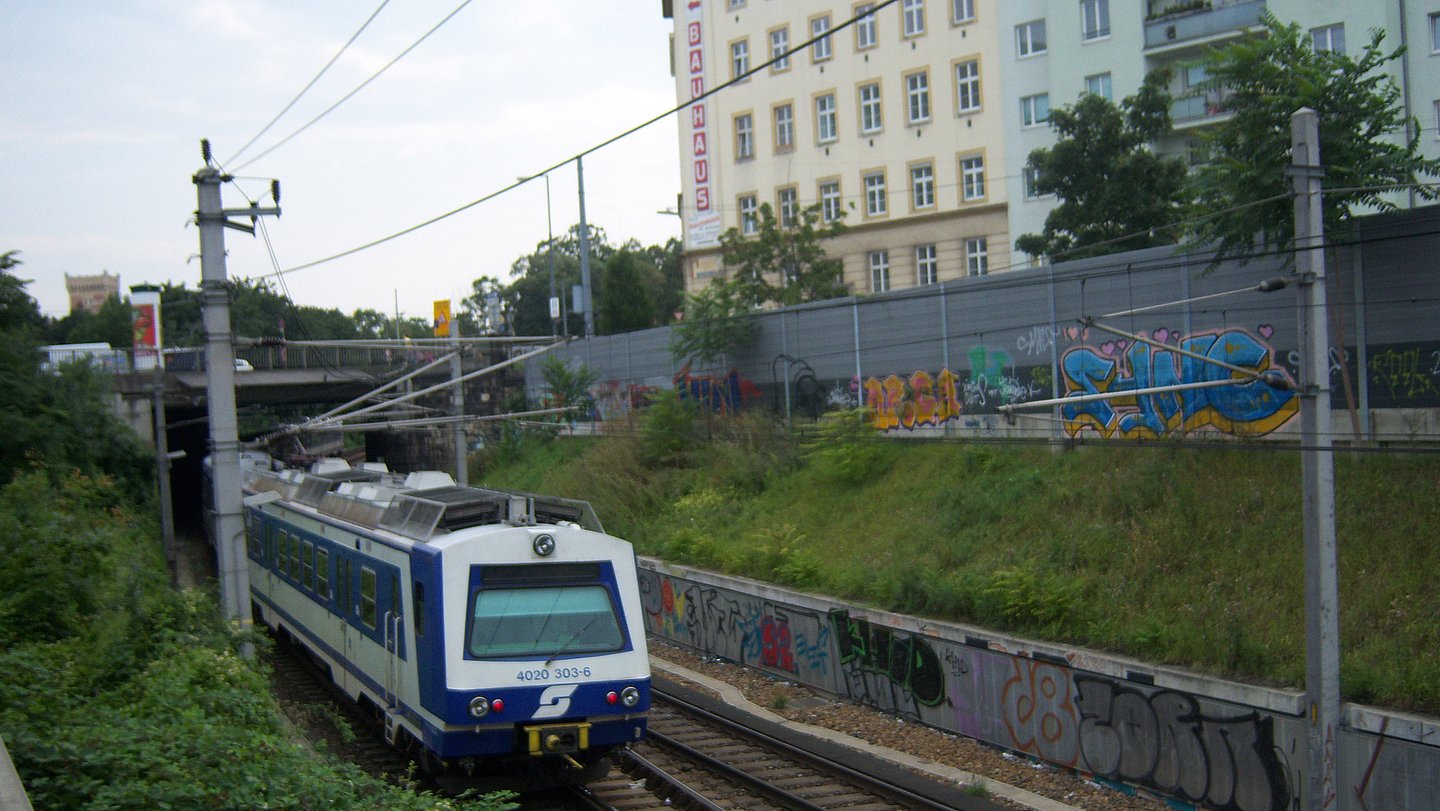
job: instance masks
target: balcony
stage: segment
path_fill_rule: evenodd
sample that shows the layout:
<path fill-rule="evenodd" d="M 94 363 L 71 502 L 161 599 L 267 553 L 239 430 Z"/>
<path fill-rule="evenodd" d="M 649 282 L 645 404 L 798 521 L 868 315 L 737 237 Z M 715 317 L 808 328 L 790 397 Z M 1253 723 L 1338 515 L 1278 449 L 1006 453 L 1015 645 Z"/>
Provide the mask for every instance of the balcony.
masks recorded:
<path fill-rule="evenodd" d="M 1153 0 L 1150 4 L 1151 15 L 1145 22 L 1145 46 L 1147 50 L 1166 47 L 1238 32 L 1246 28 L 1258 25 L 1266 6 L 1265 0 L 1250 0 L 1243 2 L 1224 2 L 1220 0 Z"/>
<path fill-rule="evenodd" d="M 1222 105 L 1224 94 L 1218 91 L 1208 91 L 1201 94 L 1175 99 L 1171 106 L 1170 112 L 1173 125 L 1177 128 L 1181 128 L 1199 125 L 1215 119 L 1222 115 Z"/>

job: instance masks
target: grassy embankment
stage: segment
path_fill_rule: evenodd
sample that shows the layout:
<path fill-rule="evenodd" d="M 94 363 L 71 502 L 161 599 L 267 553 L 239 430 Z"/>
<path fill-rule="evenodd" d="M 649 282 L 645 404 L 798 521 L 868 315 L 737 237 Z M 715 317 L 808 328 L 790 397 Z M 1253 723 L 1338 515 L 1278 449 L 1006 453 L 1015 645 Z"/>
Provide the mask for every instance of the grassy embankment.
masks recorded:
<path fill-rule="evenodd" d="M 752 418 L 738 423 L 695 420 L 676 404 L 663 402 L 625 436 L 591 439 L 510 438 L 478 460 L 472 481 L 589 499 L 610 531 L 633 540 L 641 553 L 789 585 L 890 609 L 1096 648 L 1244 680 L 1299 687 L 1305 678 L 1300 454 L 1290 449 L 1240 450 L 1223 446 L 1181 447 L 1160 443 L 1090 446 L 1058 454 L 1040 447 L 878 440 L 846 421 L 793 437 Z M 1440 455 L 1379 453 L 1336 456 L 1343 689 L 1346 699 L 1440 715 L 1440 593 L 1432 582 L 1440 561 Z"/>

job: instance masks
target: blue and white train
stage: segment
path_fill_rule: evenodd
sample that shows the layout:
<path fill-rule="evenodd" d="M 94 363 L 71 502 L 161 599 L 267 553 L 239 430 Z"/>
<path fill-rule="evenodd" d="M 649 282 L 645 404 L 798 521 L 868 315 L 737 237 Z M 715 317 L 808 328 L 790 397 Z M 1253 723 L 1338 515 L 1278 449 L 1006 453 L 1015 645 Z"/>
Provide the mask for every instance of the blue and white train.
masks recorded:
<path fill-rule="evenodd" d="M 259 621 L 304 645 L 326 669 L 340 690 L 384 719 L 386 741 L 413 751 L 446 787 L 563 784 L 597 779 L 609 770 L 609 754 L 645 736 L 650 699 L 650 676 L 633 549 L 628 542 L 605 534 L 588 503 L 458 486 L 443 472 L 419 472 L 403 476 L 330 459 L 307 472 L 275 469 L 268 459 L 247 454 L 244 465 L 246 529 L 253 608 Z"/>

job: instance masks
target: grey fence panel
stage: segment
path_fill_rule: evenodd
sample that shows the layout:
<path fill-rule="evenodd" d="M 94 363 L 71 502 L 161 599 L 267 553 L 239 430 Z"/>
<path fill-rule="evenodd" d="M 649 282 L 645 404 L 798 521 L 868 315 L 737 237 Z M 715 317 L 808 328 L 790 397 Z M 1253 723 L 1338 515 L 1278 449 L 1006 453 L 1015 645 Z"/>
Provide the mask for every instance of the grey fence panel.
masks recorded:
<path fill-rule="evenodd" d="M 1211 257 L 1155 248 L 860 298 L 823 302 L 755 314 L 756 339 L 721 367 L 681 371 L 669 356 L 670 327 L 577 343 L 560 353 L 570 361 L 590 364 L 611 394 L 672 386 L 719 409 L 765 403 L 779 411 L 809 415 L 858 404 L 861 395 L 877 398 L 886 428 L 939 425 L 966 414 L 993 415 L 997 406 L 1077 393 L 1121 392 L 1151 385 L 1212 381 L 1229 373 L 1167 348 L 1182 348 L 1257 371 L 1278 370 L 1297 376 L 1297 284 L 1269 294 L 1245 290 L 1271 277 L 1296 281 L 1284 255 L 1212 266 Z M 1331 255 L 1332 380 L 1339 408 L 1355 407 L 1368 425 L 1370 408 L 1440 408 L 1440 322 L 1427 317 L 1440 297 L 1440 207 L 1363 221 L 1351 247 L 1341 244 Z M 1258 383 L 1219 395 L 1202 389 L 1116 400 L 1111 407 L 1067 407 L 1070 433 L 1093 429 L 1107 436 L 1139 436 L 1201 426 L 1244 435 L 1266 434 L 1292 421 L 1294 398 Z M 1156 308 L 1102 319 L 1105 324 L 1165 344 L 1166 350 L 1082 325 L 1080 319 L 1139 308 Z M 543 391 L 543 380 L 531 366 L 526 379 L 532 397 Z M 1185 304 L 1183 300 L 1239 290 L 1243 292 Z"/>

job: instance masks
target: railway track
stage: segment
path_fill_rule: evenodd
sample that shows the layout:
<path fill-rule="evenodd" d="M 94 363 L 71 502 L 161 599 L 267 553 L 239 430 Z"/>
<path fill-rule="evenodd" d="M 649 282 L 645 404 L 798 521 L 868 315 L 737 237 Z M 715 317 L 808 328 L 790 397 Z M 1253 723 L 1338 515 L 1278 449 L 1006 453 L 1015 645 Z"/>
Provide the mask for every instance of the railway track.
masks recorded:
<path fill-rule="evenodd" d="M 608 778 L 580 787 L 522 794 L 518 801 L 524 811 L 575 809 L 642 811 L 681 808 L 715 811 L 719 809 L 881 811 L 885 809 L 1000 811 L 995 803 L 834 745 L 763 722 L 708 697 L 657 676 L 654 685 L 648 740 L 623 754 Z M 379 725 L 356 706 L 341 698 L 302 649 L 278 639 L 270 660 L 274 691 L 311 736 L 325 739 L 330 750 L 375 776 L 433 790 L 410 760 L 384 743 Z M 354 737 L 338 734 L 340 718 L 354 730 Z"/>
<path fill-rule="evenodd" d="M 656 677 L 647 740 L 634 751 L 707 798 L 707 807 L 809 811 L 844 808 L 848 811 L 880 811 L 888 809 L 995 811 L 1001 807 L 984 798 L 968 795 L 958 789 L 875 760 L 863 754 L 755 719 L 678 685 Z"/>

